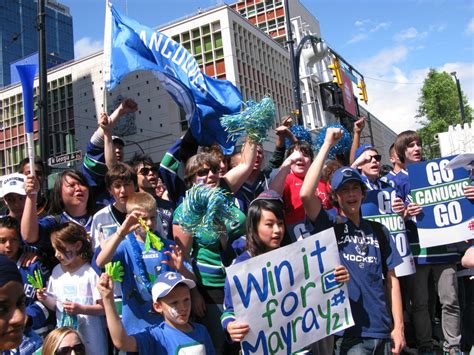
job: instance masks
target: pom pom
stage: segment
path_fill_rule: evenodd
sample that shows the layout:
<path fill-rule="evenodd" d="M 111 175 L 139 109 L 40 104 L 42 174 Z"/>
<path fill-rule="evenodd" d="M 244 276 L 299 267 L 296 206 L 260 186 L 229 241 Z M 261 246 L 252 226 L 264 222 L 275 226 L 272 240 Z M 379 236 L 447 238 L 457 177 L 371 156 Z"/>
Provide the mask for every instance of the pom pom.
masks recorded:
<path fill-rule="evenodd" d="M 198 185 L 193 185 L 186 193 L 185 199 L 183 200 L 181 213 L 178 213 L 175 217 L 178 224 L 188 233 L 193 233 L 194 237 L 198 238 L 202 244 L 210 244 L 220 237 L 220 235 L 225 229 L 224 220 L 235 218 L 231 209 L 232 203 L 225 193 L 223 189 L 216 187 L 210 188 L 200 184 Z"/>
<path fill-rule="evenodd" d="M 268 130 L 274 122 L 275 118 L 275 106 L 272 100 L 268 97 L 264 97 L 259 103 L 252 101 L 248 101 L 244 104 L 247 106 L 245 110 L 239 113 L 231 115 L 226 115 L 221 118 L 221 124 L 228 133 L 229 140 L 236 141 L 243 136 L 247 136 L 256 143 L 261 143 L 266 139 Z"/>
<path fill-rule="evenodd" d="M 326 132 L 328 128 L 337 128 L 342 129 L 343 135 L 339 141 L 336 145 L 332 147 L 328 154 L 328 159 L 335 159 L 336 155 L 341 154 L 345 154 L 350 151 L 352 143 L 352 139 L 348 131 L 342 125 L 338 124 L 331 124 L 333 125 L 328 125 L 322 128 L 315 141 L 314 148 L 315 151 L 319 151 L 325 140 Z"/>
<path fill-rule="evenodd" d="M 294 125 L 289 128 L 289 129 L 297 139 L 298 140 L 306 141 L 307 142 L 312 146 L 313 146 L 313 138 L 311 132 L 303 126 L 301 125 Z M 287 137 L 285 140 L 285 147 L 288 148 L 292 143 Z"/>

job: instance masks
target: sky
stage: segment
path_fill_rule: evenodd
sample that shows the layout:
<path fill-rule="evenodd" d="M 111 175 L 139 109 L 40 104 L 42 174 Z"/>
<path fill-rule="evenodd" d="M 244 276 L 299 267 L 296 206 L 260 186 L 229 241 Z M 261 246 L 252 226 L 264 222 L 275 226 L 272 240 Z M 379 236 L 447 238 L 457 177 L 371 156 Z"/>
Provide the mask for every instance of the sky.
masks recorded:
<path fill-rule="evenodd" d="M 369 101 L 366 108 L 397 133 L 407 129 L 419 128 L 415 115 L 419 104 L 418 100 L 423 82 L 430 68 L 450 73 L 455 71 L 470 106 L 474 108 L 474 1 L 469 0 L 299 0 L 320 22 L 321 36 L 330 46 L 365 77 Z M 218 0 L 113 0 L 114 5 L 121 11 L 144 25 L 157 27 L 196 13 L 200 9 L 206 9 L 225 2 Z M 102 49 L 105 1 L 95 0 L 59 0 L 69 7 L 73 18 L 76 59 Z"/>

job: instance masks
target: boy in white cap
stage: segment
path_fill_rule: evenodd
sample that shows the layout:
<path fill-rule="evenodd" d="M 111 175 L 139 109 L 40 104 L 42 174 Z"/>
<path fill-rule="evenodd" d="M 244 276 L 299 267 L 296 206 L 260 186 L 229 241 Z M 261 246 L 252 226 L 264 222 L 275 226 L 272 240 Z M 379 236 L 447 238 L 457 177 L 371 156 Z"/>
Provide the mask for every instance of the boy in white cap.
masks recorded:
<path fill-rule="evenodd" d="M 18 173 L 14 173 L 3 177 L 2 182 L 2 187 L 0 190 L 0 198 L 4 198 L 3 199 L 8 209 L 8 216 L 12 217 L 20 221 L 23 213 L 26 197 L 26 193 L 24 187 L 26 176 Z"/>
<path fill-rule="evenodd" d="M 200 324 L 188 322 L 191 310 L 191 296 L 190 289 L 195 287 L 195 281 L 184 278 L 180 273 L 169 271 L 159 275 L 152 289 L 153 309 L 162 314 L 164 321 L 158 324 L 146 328 L 142 331 L 132 336 L 127 335 L 114 306 L 113 283 L 111 277 L 103 272 L 97 287 L 102 297 L 108 326 L 113 343 L 119 349 L 124 351 L 154 354 L 177 354 L 183 351 L 198 355 L 215 354 L 211 339 L 206 328 Z"/>

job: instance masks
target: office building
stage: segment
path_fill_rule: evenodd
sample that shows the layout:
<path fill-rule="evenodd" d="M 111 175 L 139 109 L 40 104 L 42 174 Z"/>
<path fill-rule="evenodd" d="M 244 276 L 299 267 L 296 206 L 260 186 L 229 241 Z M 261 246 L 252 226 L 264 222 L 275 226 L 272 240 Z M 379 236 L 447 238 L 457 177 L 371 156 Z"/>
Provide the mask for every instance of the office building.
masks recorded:
<path fill-rule="evenodd" d="M 10 64 L 38 52 L 37 9 L 37 1 L 33 0 L 0 0 L 0 87 L 11 84 Z M 72 18 L 69 12 L 69 8 L 61 4 L 55 0 L 47 0 L 46 5 L 46 51 L 49 56 L 51 64 L 56 62 L 63 62 L 74 58 L 74 48 L 73 37 Z"/>

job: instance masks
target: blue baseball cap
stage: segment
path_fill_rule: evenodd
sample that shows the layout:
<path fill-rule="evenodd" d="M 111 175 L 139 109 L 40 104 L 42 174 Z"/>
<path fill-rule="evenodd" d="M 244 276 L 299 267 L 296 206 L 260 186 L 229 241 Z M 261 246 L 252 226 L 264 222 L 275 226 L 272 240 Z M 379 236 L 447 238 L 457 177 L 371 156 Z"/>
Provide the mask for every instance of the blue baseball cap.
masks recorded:
<path fill-rule="evenodd" d="M 179 273 L 170 271 L 171 272 L 166 272 L 159 275 L 156 280 L 152 288 L 152 297 L 154 301 L 167 295 L 179 284 L 183 283 L 190 288 L 194 288 L 196 285 L 194 281 L 186 278 Z"/>
<path fill-rule="evenodd" d="M 357 149 L 355 153 L 354 160 L 354 161 L 358 159 L 362 154 L 364 151 L 369 150 L 375 150 L 378 154 L 378 150 L 375 147 L 370 144 L 361 144 Z"/>
<path fill-rule="evenodd" d="M 363 186 L 364 183 L 362 178 L 360 174 L 356 169 L 348 167 L 342 167 L 334 172 L 331 183 L 331 187 L 333 191 L 335 191 L 342 187 L 346 182 L 351 181 L 356 181 L 360 182 Z"/>

